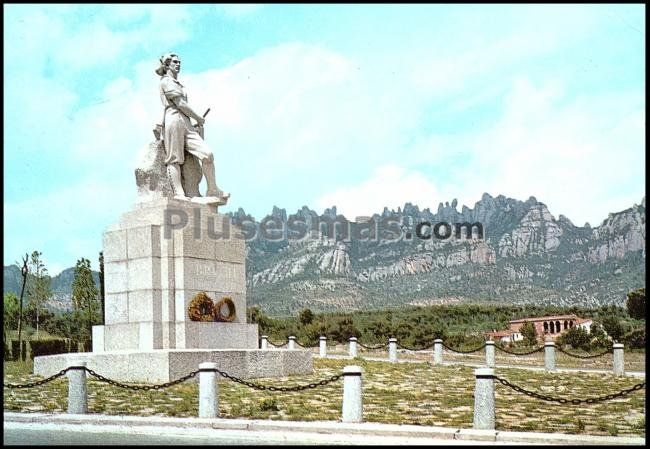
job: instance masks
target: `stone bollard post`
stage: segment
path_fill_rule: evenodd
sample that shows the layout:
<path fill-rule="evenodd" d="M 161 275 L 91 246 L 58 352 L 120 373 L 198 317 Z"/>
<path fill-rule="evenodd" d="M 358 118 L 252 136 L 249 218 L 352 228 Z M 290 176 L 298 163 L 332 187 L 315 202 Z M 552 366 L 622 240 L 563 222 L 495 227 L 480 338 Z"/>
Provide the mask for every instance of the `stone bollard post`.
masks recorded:
<path fill-rule="evenodd" d="M 349 342 L 349 353 L 350 357 L 354 358 L 357 357 L 357 338 L 355 337 L 350 337 Z"/>
<path fill-rule="evenodd" d="M 268 336 L 264 335 L 262 335 L 261 338 L 261 349 L 263 350 L 267 350 L 268 348 Z"/>
<path fill-rule="evenodd" d="M 486 341 L 485 351 L 486 361 L 486 366 L 490 368 L 494 368 L 495 366 L 495 342 L 491 340 L 487 340 L 489 341 Z"/>
<path fill-rule="evenodd" d="M 544 360 L 545 366 L 545 370 L 550 372 L 555 371 L 556 367 L 555 360 L 555 343 L 552 341 L 546 341 L 544 345 L 545 353 Z"/>
<path fill-rule="evenodd" d="M 288 339 L 288 349 L 290 350 L 294 350 L 295 348 L 295 341 L 296 337 L 294 336 L 289 336 Z"/>
<path fill-rule="evenodd" d="M 491 368 L 479 368 L 475 370 L 476 382 L 474 395 L 475 399 L 474 407 L 473 428 L 484 430 L 495 430 L 495 403 L 494 380 L 494 370 Z"/>
<path fill-rule="evenodd" d="M 436 339 L 434 340 L 433 361 L 434 365 L 438 365 L 442 364 L 443 356 L 443 345 L 442 347 L 443 340 L 441 339 Z"/>
<path fill-rule="evenodd" d="M 616 376 L 624 376 L 624 344 L 620 343 L 613 343 L 613 374 Z"/>
<path fill-rule="evenodd" d="M 397 339 L 393 338 L 389 338 L 389 362 L 397 362 Z"/>
<path fill-rule="evenodd" d="M 68 382 L 68 414 L 86 414 L 88 411 L 87 386 L 87 378 L 85 368 L 87 366 L 87 362 L 82 360 L 74 359 L 71 362 L 71 369 L 67 372 Z"/>
<path fill-rule="evenodd" d="M 219 415 L 218 394 L 217 371 L 216 373 L 217 364 L 211 362 L 199 363 L 199 418 L 215 418 Z"/>
<path fill-rule="evenodd" d="M 327 355 L 327 349 L 326 342 L 327 338 L 325 336 L 321 336 L 319 340 L 319 356 L 322 357 L 326 357 Z"/>
<path fill-rule="evenodd" d="M 362 394 L 362 368 L 358 366 L 352 365 L 350 366 L 345 366 L 343 370 L 344 389 L 343 393 L 342 412 L 342 422 L 358 423 L 362 422 L 363 409 Z"/>

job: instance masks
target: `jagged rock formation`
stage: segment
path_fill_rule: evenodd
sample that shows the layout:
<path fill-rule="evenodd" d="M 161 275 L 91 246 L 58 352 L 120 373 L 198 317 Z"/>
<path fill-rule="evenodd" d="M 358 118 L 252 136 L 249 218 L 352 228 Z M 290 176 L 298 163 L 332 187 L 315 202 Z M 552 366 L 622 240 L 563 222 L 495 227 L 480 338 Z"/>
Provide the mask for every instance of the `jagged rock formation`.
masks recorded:
<path fill-rule="evenodd" d="M 332 206 L 320 216 L 305 206 L 290 216 L 285 209 L 274 207 L 271 214 L 258 222 L 241 208 L 230 216 L 237 223 L 247 221 L 259 228 L 261 222 L 272 219 L 287 232 L 280 231 L 277 239 L 256 238 L 247 242 L 248 305 L 260 304 L 270 314 L 294 314 L 305 306 L 317 311 L 395 307 L 404 304 L 421 305 L 468 301 L 481 301 L 593 306 L 605 304 L 623 305 L 627 291 L 645 286 L 645 197 L 640 204 L 620 212 L 612 213 L 597 227 L 575 225 L 561 214 L 556 220 L 546 206 L 533 197 L 525 201 L 484 194 L 474 207 L 457 210 L 457 201 L 439 205 L 436 214 L 408 203 L 397 211 L 386 209 L 371 218 L 377 223 L 384 222 L 393 232 L 375 232 L 375 238 L 360 239 L 354 235 L 368 236 L 368 223 L 348 223 Z M 421 222 L 470 223 L 481 222 L 485 238 L 456 238 L 423 240 L 415 236 L 414 228 Z M 5 285 L 19 285 L 20 272 L 17 268 L 5 267 Z M 291 220 L 305 223 L 304 232 L 291 234 Z M 332 235 L 326 235 L 333 222 L 343 226 L 331 226 Z M 57 288 L 57 295 L 66 295 L 64 290 Z"/>
<path fill-rule="evenodd" d="M 554 217 L 545 205 L 533 197 L 522 201 L 501 196 L 493 197 L 485 193 L 472 209 L 465 206 L 458 212 L 456 200 L 439 204 L 436 213 L 409 203 L 395 212 L 386 208 L 371 218 L 377 222 L 391 219 L 402 234 L 400 238 L 388 234 L 364 241 L 342 234 L 324 236 L 326 227 L 316 230 L 312 223 L 346 220 L 332 206 L 320 216 L 306 207 L 289 216 L 285 210 L 274 207 L 271 216 L 285 224 L 292 220 L 303 220 L 313 232 L 304 239 L 266 242 L 260 239 L 249 242 L 250 304 L 260 304 L 271 313 L 288 314 L 305 307 L 321 310 L 336 310 L 342 303 L 354 308 L 394 307 L 403 304 L 435 304 L 463 301 L 489 301 L 515 303 L 531 302 L 564 305 L 624 304 L 626 291 L 645 285 L 645 200 L 629 209 L 611 215 L 598 227 L 576 226 L 565 216 Z M 415 226 L 424 221 L 432 223 L 482 223 L 485 239 L 466 238 L 466 232 L 459 238 L 421 240 L 413 235 Z M 235 222 L 242 217 L 251 218 L 242 209 L 233 215 Z M 352 233 L 363 225 L 351 222 Z M 404 237 L 410 229 L 411 238 Z"/>

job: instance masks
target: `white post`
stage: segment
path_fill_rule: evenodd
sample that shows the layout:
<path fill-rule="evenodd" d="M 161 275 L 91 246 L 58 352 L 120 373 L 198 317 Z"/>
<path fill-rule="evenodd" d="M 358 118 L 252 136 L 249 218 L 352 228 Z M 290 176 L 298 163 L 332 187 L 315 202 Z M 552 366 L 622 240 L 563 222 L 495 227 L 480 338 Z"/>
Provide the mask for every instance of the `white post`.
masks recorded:
<path fill-rule="evenodd" d="M 495 405 L 494 382 L 494 370 L 491 368 L 479 368 L 475 370 L 476 382 L 474 395 L 475 399 L 474 408 L 473 425 L 473 429 L 490 430 L 495 430 Z"/>
<path fill-rule="evenodd" d="M 295 348 L 295 341 L 296 337 L 294 336 L 289 336 L 288 339 L 288 349 L 290 350 L 294 350 Z"/>
<path fill-rule="evenodd" d="M 85 368 L 87 366 L 87 362 L 82 360 L 74 359 L 71 362 L 71 369 L 67 372 L 68 382 L 68 414 L 86 414 L 88 411 L 87 384 L 87 378 Z"/>
<path fill-rule="evenodd" d="M 358 423 L 362 422 L 363 409 L 362 396 L 362 367 L 353 365 L 351 366 L 345 366 L 343 370 L 344 389 L 343 393 L 342 412 L 342 422 Z"/>
<path fill-rule="evenodd" d="M 328 339 L 324 336 L 321 336 L 319 340 L 319 356 L 322 357 L 326 357 L 327 353 L 326 340 Z"/>
<path fill-rule="evenodd" d="M 349 353 L 350 357 L 354 358 L 357 357 L 357 338 L 355 337 L 350 337 L 349 342 Z"/>
<path fill-rule="evenodd" d="M 218 397 L 218 388 L 216 368 L 218 364 L 209 362 L 199 364 L 199 418 L 216 418 L 219 412 Z"/>
<path fill-rule="evenodd" d="M 624 344 L 620 343 L 613 343 L 613 374 L 616 376 L 624 376 Z"/>
<path fill-rule="evenodd" d="M 486 359 L 486 366 L 490 368 L 494 368 L 495 366 L 495 342 L 491 340 L 487 340 L 489 341 L 486 341 L 485 351 Z"/>
<path fill-rule="evenodd" d="M 393 338 L 389 338 L 389 362 L 397 362 L 397 339 Z"/>
<path fill-rule="evenodd" d="M 268 348 L 268 336 L 264 335 L 262 335 L 261 338 L 261 349 L 263 350 L 267 350 Z"/>
<path fill-rule="evenodd" d="M 442 364 L 443 354 L 443 345 L 442 347 L 443 340 L 441 339 L 435 339 L 434 342 L 433 361 L 434 365 L 438 365 Z"/>
<path fill-rule="evenodd" d="M 544 361 L 545 363 L 545 370 L 550 372 L 555 371 L 556 367 L 555 360 L 555 343 L 552 341 L 546 341 L 544 345 L 545 353 Z"/>

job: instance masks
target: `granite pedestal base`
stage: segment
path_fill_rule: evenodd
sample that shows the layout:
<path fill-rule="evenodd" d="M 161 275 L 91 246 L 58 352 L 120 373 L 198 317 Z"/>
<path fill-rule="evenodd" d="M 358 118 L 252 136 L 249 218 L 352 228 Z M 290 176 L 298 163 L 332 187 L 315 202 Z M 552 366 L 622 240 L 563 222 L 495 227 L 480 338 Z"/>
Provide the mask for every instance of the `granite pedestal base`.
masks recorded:
<path fill-rule="evenodd" d="M 161 349 L 148 351 L 115 351 L 99 353 L 71 353 L 34 357 L 34 374 L 46 377 L 56 374 L 61 370 L 82 360 L 86 361 L 88 368 L 110 379 L 126 382 L 162 383 L 177 379 L 197 370 L 201 362 L 215 362 L 218 369 L 236 377 L 243 378 L 280 377 L 313 373 L 312 352 L 304 350 L 273 349 L 267 350 L 251 349 Z"/>

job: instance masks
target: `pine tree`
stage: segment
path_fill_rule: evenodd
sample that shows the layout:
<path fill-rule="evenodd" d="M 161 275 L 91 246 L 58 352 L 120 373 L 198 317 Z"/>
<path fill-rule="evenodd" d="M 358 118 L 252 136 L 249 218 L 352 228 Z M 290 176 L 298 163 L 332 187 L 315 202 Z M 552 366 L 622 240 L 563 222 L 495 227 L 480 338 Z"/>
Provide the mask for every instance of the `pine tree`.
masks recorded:
<path fill-rule="evenodd" d="M 28 307 L 32 309 L 36 315 L 36 337 L 38 340 L 40 319 L 40 312 L 47 300 L 51 298 L 52 294 L 51 285 L 51 278 L 48 274 L 48 271 L 41 258 L 42 253 L 38 251 L 33 251 L 29 265 L 29 279 L 27 283 L 27 287 Z"/>
<path fill-rule="evenodd" d="M 89 259 L 82 258 L 77 261 L 75 268 L 74 279 L 72 285 L 72 297 L 75 314 L 81 323 L 80 334 L 84 342 L 90 341 L 92 333 L 92 325 L 98 322 L 99 318 L 99 310 L 98 291 L 93 279 Z"/>
<path fill-rule="evenodd" d="M 524 342 L 526 345 L 533 346 L 537 343 L 537 334 L 536 329 L 533 323 L 527 321 L 521 326 L 520 331 L 524 339 Z"/>

